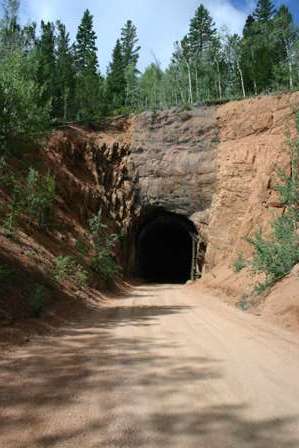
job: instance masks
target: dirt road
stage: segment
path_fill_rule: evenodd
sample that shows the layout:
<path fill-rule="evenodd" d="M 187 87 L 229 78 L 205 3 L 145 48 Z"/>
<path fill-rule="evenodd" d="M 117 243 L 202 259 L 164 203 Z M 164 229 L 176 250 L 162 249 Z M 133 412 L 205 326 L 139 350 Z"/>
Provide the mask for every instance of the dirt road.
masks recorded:
<path fill-rule="evenodd" d="M 191 288 L 172 286 L 142 286 L 132 289 L 130 296 L 115 300 L 101 309 L 97 307 L 62 329 L 58 335 L 33 340 L 29 344 L 2 358 L 0 365 L 0 448 L 43 448 L 47 447 L 98 448 L 288 448 L 299 447 L 299 343 L 297 337 L 265 324 L 256 318 L 230 308 L 214 298 L 205 296 Z"/>

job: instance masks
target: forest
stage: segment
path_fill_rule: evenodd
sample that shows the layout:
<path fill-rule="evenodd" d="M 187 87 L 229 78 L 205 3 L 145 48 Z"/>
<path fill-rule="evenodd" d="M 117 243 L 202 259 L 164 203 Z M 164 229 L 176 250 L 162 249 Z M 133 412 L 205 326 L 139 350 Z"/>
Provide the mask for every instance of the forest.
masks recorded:
<path fill-rule="evenodd" d="M 174 51 L 168 66 L 164 71 L 156 59 L 142 74 L 137 67 L 141 49 L 139 45 L 137 28 L 131 20 L 127 21 L 121 30 L 113 51 L 107 73 L 101 73 L 99 67 L 101 49 L 97 47 L 97 36 L 94 30 L 95 19 L 89 10 L 85 11 L 73 43 L 65 25 L 59 20 L 55 23 L 45 22 L 22 25 L 19 17 L 20 0 L 4 0 L 0 26 L 0 147 L 5 149 L 8 141 L 17 137 L 41 132 L 59 124 L 75 121 L 92 122 L 103 116 L 125 114 L 147 110 L 158 110 L 176 106 L 185 106 L 215 103 L 286 90 L 297 90 L 299 85 L 299 30 L 288 7 L 284 4 L 276 10 L 272 0 L 258 0 L 255 8 L 247 19 L 242 35 L 232 34 L 226 29 L 218 30 L 209 12 L 202 4 L 196 10 L 185 35 L 181 40 L 174 43 Z"/>

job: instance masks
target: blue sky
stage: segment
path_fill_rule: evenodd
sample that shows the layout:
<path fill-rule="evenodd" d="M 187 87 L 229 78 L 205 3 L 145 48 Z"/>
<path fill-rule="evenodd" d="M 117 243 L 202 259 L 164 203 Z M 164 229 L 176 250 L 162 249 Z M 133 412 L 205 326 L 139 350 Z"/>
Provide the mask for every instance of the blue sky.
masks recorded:
<path fill-rule="evenodd" d="M 154 54 L 164 67 L 168 64 L 173 48 L 173 43 L 177 40 L 181 39 L 188 29 L 189 22 L 196 8 L 202 3 L 210 10 L 211 14 L 219 27 L 226 26 L 233 32 L 240 32 L 248 14 L 255 6 L 256 0 L 107 0 L 22 0 L 22 11 L 23 22 L 33 19 L 39 22 L 41 18 L 54 21 L 58 18 L 64 22 L 73 37 L 75 36 L 77 27 L 85 9 L 89 8 L 93 15 L 98 38 L 99 55 L 101 70 L 105 72 L 110 60 L 112 50 L 121 28 L 127 19 L 132 19 L 138 28 L 138 33 L 142 49 L 139 67 L 142 69 L 154 60 Z M 287 4 L 294 14 L 299 22 L 299 9 L 298 0 L 287 0 L 283 1 L 277 0 L 276 5 L 283 3 Z"/>

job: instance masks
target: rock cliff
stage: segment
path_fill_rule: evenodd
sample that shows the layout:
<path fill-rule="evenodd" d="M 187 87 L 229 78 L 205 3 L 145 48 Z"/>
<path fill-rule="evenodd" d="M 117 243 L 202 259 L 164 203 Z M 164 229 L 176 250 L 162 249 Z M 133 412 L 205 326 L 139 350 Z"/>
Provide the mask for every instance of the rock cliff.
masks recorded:
<path fill-rule="evenodd" d="M 205 210 L 210 207 L 216 183 L 215 151 L 218 141 L 218 133 L 215 110 L 213 107 L 180 112 L 174 110 L 157 113 L 146 113 L 136 116 L 132 124 L 131 147 L 130 161 L 138 179 L 139 201 L 141 206 L 150 205 L 164 208 L 169 211 L 182 214 L 190 217 L 194 213 Z"/>
<path fill-rule="evenodd" d="M 211 218 L 208 231 L 209 241 L 206 259 L 206 272 L 224 263 L 229 264 L 241 251 L 246 255 L 250 255 L 250 248 L 244 239 L 256 232 L 259 227 L 264 232 L 269 231 L 269 225 L 275 215 L 281 213 L 282 208 L 274 188 L 278 182 L 277 171 L 281 169 L 289 174 L 290 168 L 290 153 L 288 145 L 289 135 L 294 132 L 295 115 L 294 111 L 299 105 L 299 93 L 270 97 L 264 97 L 238 102 L 229 103 L 217 109 L 217 120 L 219 131 L 219 143 L 217 147 L 217 186 L 210 212 Z"/>

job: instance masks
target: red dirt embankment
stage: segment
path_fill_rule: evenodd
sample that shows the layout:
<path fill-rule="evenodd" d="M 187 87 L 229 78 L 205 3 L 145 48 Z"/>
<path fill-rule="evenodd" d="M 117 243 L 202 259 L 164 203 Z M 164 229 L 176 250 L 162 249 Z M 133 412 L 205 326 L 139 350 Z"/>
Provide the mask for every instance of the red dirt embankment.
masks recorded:
<path fill-rule="evenodd" d="M 96 134 L 74 128 L 67 128 L 61 131 L 54 132 L 47 141 L 38 148 L 18 154 L 18 158 L 8 158 L 5 176 L 11 173 L 20 189 L 24 187 L 29 167 L 33 167 L 41 174 L 51 173 L 56 179 L 56 195 L 52 224 L 48 229 L 40 228 L 25 215 L 20 215 L 17 226 L 10 236 L 1 226 L 0 233 L 0 268 L 9 272 L 7 280 L 1 282 L 0 307 L 0 340 L 4 343 L 26 341 L 32 333 L 46 333 L 81 312 L 81 307 L 86 308 L 104 299 L 99 292 L 106 289 L 106 283 L 90 272 L 90 282 L 87 288 L 80 287 L 71 278 L 59 283 L 54 280 L 53 272 L 55 265 L 55 259 L 59 256 L 70 256 L 79 261 L 82 266 L 88 269 L 93 251 L 93 247 L 88 224 L 89 219 L 102 209 L 104 219 L 113 233 L 119 231 L 121 222 L 128 225 L 131 212 L 134 207 L 134 194 L 130 185 L 125 188 L 121 202 L 116 194 L 125 182 L 126 168 L 124 161 L 128 151 L 128 145 L 112 141 L 110 146 L 96 140 Z M 45 288 L 45 309 L 40 320 L 32 319 L 32 308 L 30 304 L 32 293 L 39 284 Z M 1 223 L 6 218 L 14 194 L 2 177 L 0 181 Z M 123 202 L 127 203 L 127 208 L 123 208 Z M 112 132 L 116 132 L 111 124 Z M 84 247 L 84 254 L 80 248 Z"/>
<path fill-rule="evenodd" d="M 211 217 L 208 232 L 209 241 L 206 260 L 206 272 L 200 284 L 224 295 L 228 302 L 235 303 L 245 300 L 252 295 L 252 291 L 258 279 L 246 271 L 236 274 L 232 268 L 233 263 L 241 253 L 250 258 L 252 254 L 250 245 L 246 242 L 246 238 L 252 236 L 260 228 L 265 235 L 269 234 L 271 221 L 283 213 L 284 209 L 274 188 L 278 181 L 277 170 L 283 170 L 289 174 L 291 166 L 288 139 L 295 136 L 295 113 L 299 107 L 299 92 L 270 97 L 264 97 L 238 102 L 232 102 L 218 108 L 219 144 L 217 150 L 217 189 L 210 212 Z M 292 329 L 299 330 L 299 284 L 298 269 L 295 269 L 292 275 L 275 286 L 268 296 L 263 299 L 256 312 L 261 313 L 268 319 Z"/>

